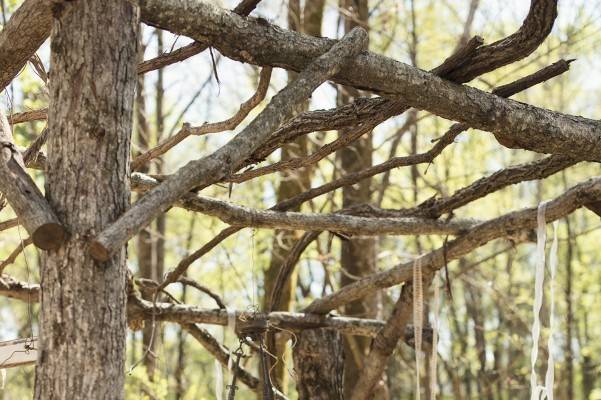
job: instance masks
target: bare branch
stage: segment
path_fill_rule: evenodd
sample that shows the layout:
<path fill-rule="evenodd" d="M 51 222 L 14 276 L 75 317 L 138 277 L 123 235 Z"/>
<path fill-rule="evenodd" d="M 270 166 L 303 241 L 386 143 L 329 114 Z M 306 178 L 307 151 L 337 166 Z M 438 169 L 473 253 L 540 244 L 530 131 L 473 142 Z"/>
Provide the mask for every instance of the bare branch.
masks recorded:
<path fill-rule="evenodd" d="M 227 131 L 235 129 L 262 100 L 264 99 L 268 89 L 271 75 L 271 67 L 266 67 L 261 72 L 258 87 L 255 93 L 246 101 L 242 103 L 237 113 L 226 120 L 214 123 L 205 124 L 199 127 L 190 127 L 185 124 L 181 130 L 155 147 L 136 157 L 132 162 L 131 171 L 139 170 L 141 166 L 145 164 L 149 161 L 163 154 L 175 146 L 189 136 L 193 135 L 198 136 L 206 134 Z"/>
<path fill-rule="evenodd" d="M 9 124 L 4 114 L 0 110 L 0 187 L 12 208 L 32 238 L 33 242 L 37 247 L 45 250 L 54 249 L 66 240 L 67 233 L 42 194 L 26 171 L 24 163 L 20 153 L 16 148 L 14 144 Z"/>
<path fill-rule="evenodd" d="M 178 49 L 143 62 L 139 64 L 137 70 L 138 74 L 143 74 L 179 62 L 183 61 L 193 56 L 202 52 L 208 48 L 207 44 L 198 42 L 194 42 Z M 242 0 L 233 11 L 239 15 L 246 16 L 252 12 L 261 0 Z"/>
<path fill-rule="evenodd" d="M 241 317 L 247 322 L 252 321 L 267 321 L 268 327 L 275 329 L 296 330 L 325 328 L 337 330 L 345 334 L 371 337 L 375 337 L 384 325 L 384 321 L 369 319 L 327 315 L 322 315 L 287 312 L 254 313 L 234 311 L 238 322 Z M 228 322 L 228 311 L 221 309 L 210 309 L 186 305 L 167 303 L 157 303 L 153 306 L 153 302 L 138 299 L 135 304 L 130 302 L 128 310 L 129 318 L 150 320 L 154 317 L 159 321 L 174 322 L 180 324 L 197 323 L 227 326 Z M 412 329 L 403 330 L 404 341 L 409 342 L 413 339 Z M 429 336 L 427 328 L 424 333 Z"/>
<path fill-rule="evenodd" d="M 8 116 L 8 122 L 12 125 L 27 122 L 42 120 L 46 120 L 48 117 L 47 113 L 48 109 L 44 107 L 43 109 L 27 111 L 15 114 Z"/>
<path fill-rule="evenodd" d="M 7 87 L 10 83 L 26 64 L 31 57 L 43 43 L 49 35 L 52 27 L 52 16 L 49 2 L 45 0 L 25 0 L 12 16 L 0 33 L 0 91 Z"/>
<path fill-rule="evenodd" d="M 374 339 L 369 354 L 364 360 L 363 367 L 363 371 L 355 385 L 352 395 L 351 400 L 361 400 L 368 399 L 374 387 L 380 379 L 387 365 L 388 358 L 392 355 L 401 337 L 400 332 L 404 332 L 407 328 L 409 320 L 412 318 L 413 306 L 413 286 L 411 282 L 407 282 L 403 287 L 392 313 L 384 326 L 378 333 Z M 424 294 L 430 285 L 432 278 L 431 274 L 423 277 L 423 282 Z"/>
<path fill-rule="evenodd" d="M 26 302 L 39 302 L 40 286 L 37 284 L 30 284 L 18 281 L 7 275 L 0 275 L 0 296 L 2 296 L 19 300 Z"/>
<path fill-rule="evenodd" d="M 15 261 L 19 254 L 20 254 L 24 251 L 25 247 L 26 247 L 32 243 L 32 238 L 28 238 L 21 243 L 19 243 L 18 247 L 4 260 L 0 263 L 0 274 L 2 274 L 3 270 L 9 265 L 15 262 Z"/>
<path fill-rule="evenodd" d="M 601 160 L 601 141 L 599 137 L 601 123 L 589 119 L 567 115 L 499 98 L 476 89 L 457 85 L 388 58 L 365 52 L 333 78 L 339 82 L 359 88 L 374 90 L 418 108 L 427 110 L 442 117 L 459 121 L 475 128 L 493 132 L 501 144 L 513 148 L 520 148 L 546 153 L 557 153 L 590 160 Z M 180 3 L 147 0 L 142 2 L 143 15 L 157 24 L 178 32 L 209 41 L 228 57 L 260 65 L 275 65 L 294 70 L 301 70 L 315 56 L 323 53 L 336 42 L 327 39 L 306 37 L 251 18 L 244 18 L 228 13 L 213 5 L 199 1 L 185 10 L 179 10 Z M 514 35 L 492 45 L 492 49 L 507 51 L 502 55 L 493 55 L 489 50 L 473 57 L 478 60 L 477 72 L 483 71 L 499 62 L 503 65 L 532 52 L 549 31 L 554 20 L 556 5 L 555 0 L 534 0 L 524 26 Z M 469 78 L 475 71 L 466 66 L 466 72 L 456 73 Z"/>
<path fill-rule="evenodd" d="M 448 243 L 446 249 L 442 247 L 427 254 L 422 257 L 422 265 L 425 273 L 433 272 L 442 267 L 447 260 L 454 260 L 487 243 L 492 240 L 527 229 L 533 229 L 536 225 L 537 208 L 530 208 L 513 212 L 480 224 L 465 234 Z M 342 305 L 368 295 L 380 289 L 412 280 L 412 262 L 400 264 L 386 271 L 368 276 L 342 288 L 336 292 L 312 302 L 304 311 L 321 314 L 326 313 Z M 601 196 L 601 178 L 594 178 L 573 187 L 562 195 L 546 204 L 546 217 L 548 222 L 554 221 L 595 200 Z"/>
<path fill-rule="evenodd" d="M 456 220 L 447 222 L 430 219 L 410 218 L 401 219 L 360 217 L 340 213 L 324 214 L 314 214 L 295 212 L 287 212 L 268 210 L 256 210 L 232 204 L 227 202 L 190 193 L 183 196 L 177 204 L 182 206 L 186 209 L 217 217 L 224 222 L 234 226 L 276 229 L 313 231 L 311 230 L 342 232 L 349 234 L 374 236 L 387 234 L 400 235 L 442 234 L 458 234 L 474 226 L 477 221 L 469 220 Z M 136 174 L 132 176 L 133 187 L 137 190 L 145 186 L 146 188 L 155 187 L 158 182 L 141 174 Z"/>
<path fill-rule="evenodd" d="M 367 38 L 366 32 L 360 28 L 352 31 L 340 42 L 324 55 L 318 58 L 312 63 L 291 83 L 274 97 L 263 111 L 240 133 L 224 146 L 209 156 L 190 162 L 171 177 L 148 193 L 114 223 L 106 229 L 91 243 L 90 250 L 93 257 L 98 260 L 108 260 L 112 253 L 123 246 L 128 240 L 155 217 L 194 187 L 203 188 L 228 176 L 262 144 L 269 138 L 270 134 L 286 120 L 295 114 L 303 103 L 314 90 L 326 80 L 340 70 L 342 66 L 357 55 L 365 46 Z"/>

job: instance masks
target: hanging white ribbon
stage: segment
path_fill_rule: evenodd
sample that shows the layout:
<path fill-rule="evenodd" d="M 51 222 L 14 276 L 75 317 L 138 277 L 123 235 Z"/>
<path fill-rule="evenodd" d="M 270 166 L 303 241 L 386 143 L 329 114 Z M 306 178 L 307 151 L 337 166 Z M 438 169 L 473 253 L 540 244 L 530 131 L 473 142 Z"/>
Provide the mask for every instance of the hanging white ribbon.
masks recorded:
<path fill-rule="evenodd" d="M 414 260 L 413 269 L 413 279 L 412 283 L 413 287 L 413 313 L 414 335 L 415 349 L 416 371 L 416 392 L 415 396 L 416 400 L 420 400 L 420 374 L 421 364 L 420 360 L 421 356 L 422 340 L 423 314 L 423 293 L 422 270 L 422 261 L 420 256 Z"/>
<path fill-rule="evenodd" d="M 540 400 L 540 393 L 544 393 L 544 387 L 539 386 L 537 382 L 536 365 L 540 333 L 540 311 L 542 307 L 544 275 L 546 232 L 545 213 L 546 201 L 539 204 L 537 212 L 537 244 L 535 256 L 536 257 L 535 274 L 535 293 L 533 305 L 533 311 L 534 319 L 532 327 L 532 340 L 533 342 L 531 352 L 531 400 Z"/>
<path fill-rule="evenodd" d="M 215 374 L 215 396 L 217 400 L 221 400 L 224 398 L 223 395 L 223 371 L 221 363 L 216 359 L 214 360 Z"/>
<path fill-rule="evenodd" d="M 549 328 L 547 369 L 545 379 L 545 384 L 547 399 L 550 400 L 554 400 L 553 390 L 554 388 L 554 359 L 553 355 L 555 326 L 555 284 L 558 260 L 558 241 L 557 237 L 558 221 L 553 222 L 553 240 L 549 257 L 550 279 L 550 317 Z"/>
<path fill-rule="evenodd" d="M 554 232 L 552 245 L 550 251 L 550 261 L 549 265 L 550 273 L 550 324 L 549 335 L 547 344 L 548 348 L 548 353 L 547 368 L 544 386 L 538 385 L 536 371 L 535 367 L 538 354 L 538 350 L 540 334 L 540 313 L 542 306 L 545 262 L 546 224 L 545 215 L 546 202 L 539 204 L 537 212 L 537 238 L 535 280 L 535 293 L 533 307 L 534 318 L 532 330 L 531 371 L 531 400 L 536 400 L 543 399 L 554 400 L 553 390 L 554 386 L 554 360 L 553 356 L 555 321 L 554 315 L 555 309 L 555 283 L 558 260 L 558 244 L 557 235 L 558 221 L 553 222 Z"/>
<path fill-rule="evenodd" d="M 435 400 L 438 392 L 437 379 L 437 364 L 438 356 L 437 352 L 438 336 L 439 323 L 440 301 L 440 287 L 436 279 L 434 279 L 433 317 L 432 326 L 433 335 L 432 342 L 432 349 L 430 365 L 430 396 L 431 400 Z"/>

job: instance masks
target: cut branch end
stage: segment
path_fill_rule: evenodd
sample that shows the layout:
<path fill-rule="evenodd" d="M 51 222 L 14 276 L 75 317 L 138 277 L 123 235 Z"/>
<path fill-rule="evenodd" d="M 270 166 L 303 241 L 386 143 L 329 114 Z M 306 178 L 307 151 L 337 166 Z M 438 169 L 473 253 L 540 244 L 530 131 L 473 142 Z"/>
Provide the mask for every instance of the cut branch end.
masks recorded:
<path fill-rule="evenodd" d="M 60 245 L 64 243 L 67 238 L 67 232 L 63 226 L 54 222 L 50 222 L 40 226 L 34 231 L 32 238 L 34 245 L 39 248 L 45 250 L 50 250 L 57 249 Z"/>

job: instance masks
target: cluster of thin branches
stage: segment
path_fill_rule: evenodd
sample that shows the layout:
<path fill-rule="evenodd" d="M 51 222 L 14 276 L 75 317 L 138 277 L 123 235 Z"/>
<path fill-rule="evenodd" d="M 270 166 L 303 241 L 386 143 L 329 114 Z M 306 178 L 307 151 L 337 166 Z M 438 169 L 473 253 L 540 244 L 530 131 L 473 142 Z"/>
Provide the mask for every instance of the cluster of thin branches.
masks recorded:
<path fill-rule="evenodd" d="M 465 41 L 439 66 L 428 73 L 366 50 L 366 32 L 357 27 L 340 41 L 308 37 L 276 27 L 263 20 L 247 17 L 260 0 L 242 2 L 232 13 L 200 0 L 189 10 L 177 3 L 151 0 L 141 2 L 142 19 L 148 24 L 196 39 L 192 44 L 138 64 L 139 75 L 188 59 L 212 46 L 229 58 L 262 67 L 256 91 L 231 118 L 198 126 L 185 125 L 175 134 L 131 160 L 131 188 L 144 195 L 128 211 L 91 241 L 90 250 L 94 258 L 104 261 L 166 209 L 175 206 L 217 218 L 230 225 L 197 250 L 184 257 L 161 281 L 133 280 L 128 312 L 130 320 L 172 321 L 179 324 L 226 366 L 231 355 L 198 323 L 228 325 L 228 312 L 222 301 L 211 290 L 183 276 L 190 266 L 228 237 L 247 227 L 306 231 L 282 263 L 269 305 L 262 313 L 236 312 L 247 320 L 266 322 L 271 329 L 301 330 L 321 327 L 375 339 L 353 398 L 367 398 L 386 366 L 386 360 L 400 339 L 410 342 L 409 317 L 413 304 L 412 261 L 362 278 L 314 301 L 300 313 L 271 311 L 303 252 L 323 231 L 345 236 L 422 235 L 452 236 L 443 246 L 421 256 L 425 292 L 433 274 L 447 264 L 494 240 L 510 238 L 516 244 L 527 240 L 536 223 L 536 207 L 514 211 L 490 220 L 455 219 L 453 211 L 515 183 L 546 178 L 582 161 L 601 161 L 601 123 L 508 100 L 511 96 L 567 72 L 571 60 L 560 60 L 534 73 L 497 88 L 488 93 L 460 84 L 515 62 L 534 52 L 548 35 L 557 15 L 555 0 L 533 0 L 524 24 L 512 35 L 486 46 L 479 36 Z M 463 132 L 471 127 L 491 132 L 501 145 L 549 154 L 536 161 L 509 167 L 479 179 L 447 196 L 430 199 L 412 208 L 386 209 L 367 204 L 327 213 L 289 212 L 306 202 L 371 177 L 399 168 L 432 163 Z M 221 183 L 238 184 L 269 174 L 311 167 L 362 137 L 384 122 L 407 111 L 411 106 L 457 122 L 423 153 L 389 158 L 385 162 L 342 176 L 280 202 L 264 211 L 199 194 L 205 187 Z M 47 119 L 47 108 L 12 115 L 2 123 L 0 170 L 0 188 L 18 217 L 0 224 L 0 231 L 23 225 L 31 235 L 0 266 L 1 274 L 31 242 L 41 249 L 56 247 L 64 238 L 59 221 L 44 204 L 43 196 L 22 199 L 23 188 L 36 189 L 25 168 L 44 169 L 43 145 L 48 133 L 41 134 L 24 152 L 13 145 L 9 125 Z M 265 101 L 273 66 L 301 73 L 273 98 L 232 140 L 213 153 L 192 162 L 171 175 L 151 176 L 138 171 L 190 137 L 234 130 Z M 20 24 L 41 26 L 27 42 L 10 58 L 11 65 L 0 65 L 0 83 L 5 87 L 48 35 L 48 16 L 32 11 L 36 1 L 26 1 L 0 35 L 0 49 L 19 31 Z M 385 321 L 339 316 L 328 314 L 349 303 L 402 283 L 403 288 L 392 315 Z M 601 177 L 579 183 L 547 204 L 546 213 L 548 221 L 560 219 L 582 206 L 600 212 Z M 324 80 L 376 94 L 333 109 L 299 112 L 300 106 Z M 141 299 L 134 286 L 161 294 L 173 283 L 191 285 L 216 299 L 219 309 L 207 309 L 171 302 L 152 302 Z M 328 130 L 341 130 L 339 137 L 307 155 L 265 165 L 268 156 L 301 136 Z M 0 295 L 26 301 L 37 301 L 39 286 L 20 282 L 4 274 L 0 279 Z M 259 390 L 259 379 L 240 367 L 239 377 L 248 387 Z M 182 16 L 178 20 L 166 18 L 166 11 Z"/>

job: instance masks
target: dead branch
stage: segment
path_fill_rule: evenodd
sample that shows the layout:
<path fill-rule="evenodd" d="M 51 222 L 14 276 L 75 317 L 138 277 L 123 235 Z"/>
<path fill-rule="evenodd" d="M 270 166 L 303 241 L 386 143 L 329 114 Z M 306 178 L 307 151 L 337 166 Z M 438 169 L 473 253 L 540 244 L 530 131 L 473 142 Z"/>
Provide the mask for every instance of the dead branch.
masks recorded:
<path fill-rule="evenodd" d="M 66 239 L 67 233 L 41 192 L 37 187 L 31 177 L 27 174 L 21 154 L 16 148 L 14 144 L 10 127 L 4 114 L 0 110 L 0 185 L 2 192 L 17 215 L 19 220 L 24 226 L 32 238 L 33 242 L 37 247 L 45 250 L 54 249 L 61 245 Z"/>
<path fill-rule="evenodd" d="M 2 274 L 3 270 L 9 265 L 15 262 L 15 261 L 19 254 L 23 252 L 25 248 L 33 242 L 31 238 L 27 238 L 21 243 L 18 246 L 7 258 L 0 263 L 0 274 Z"/>
<path fill-rule="evenodd" d="M 42 0 L 25 0 L 12 16 L 0 33 L 0 91 L 4 90 L 27 63 L 31 57 L 43 43 L 49 35 L 52 27 L 52 17 L 49 2 Z"/>
<path fill-rule="evenodd" d="M 324 55 L 319 57 L 313 62 L 291 83 L 274 97 L 262 112 L 240 133 L 224 146 L 209 156 L 190 162 L 171 177 L 148 193 L 114 223 L 106 229 L 91 243 L 90 252 L 96 260 L 107 260 L 114 251 L 124 245 L 130 238 L 183 195 L 194 187 L 203 188 L 222 179 L 235 171 L 240 164 L 257 149 L 282 122 L 294 115 L 302 104 L 319 85 L 339 71 L 342 66 L 357 55 L 365 46 L 367 38 L 366 32 L 360 28 L 352 31 L 340 42 Z"/>
<path fill-rule="evenodd" d="M 145 164 L 149 161 L 163 154 L 181 142 L 188 137 L 192 135 L 198 136 L 207 134 L 227 131 L 235 129 L 262 100 L 264 99 L 268 89 L 271 75 L 271 68 L 269 66 L 261 71 L 259 82 L 256 92 L 240 106 L 238 112 L 231 117 L 223 121 L 212 123 L 208 123 L 198 127 L 191 127 L 185 124 L 180 131 L 153 148 L 136 157 L 132 162 L 131 171 L 139 170 L 141 166 Z"/>
<path fill-rule="evenodd" d="M 216 217 L 232 226 L 290 230 L 323 231 L 332 231 L 355 235 L 364 235 L 368 236 L 389 234 L 396 235 L 447 234 L 458 234 L 474 226 L 477 221 L 469 220 L 440 221 L 427 218 L 405 218 L 401 219 L 361 217 L 341 213 L 321 214 L 315 214 L 251 209 L 224 201 L 189 193 L 182 197 L 177 204 L 189 210 Z M 132 179 L 132 186 L 137 190 L 149 189 L 157 186 L 158 182 L 150 177 L 140 174 L 133 174 Z"/>
<path fill-rule="evenodd" d="M 454 260 L 491 241 L 527 229 L 533 229 L 536 225 L 536 219 L 537 207 L 512 212 L 494 219 L 484 222 L 447 244 L 446 249 L 441 247 L 423 256 L 422 265 L 425 273 L 430 273 L 442 267 L 446 261 Z M 342 305 L 363 297 L 383 288 L 388 287 L 412 280 L 412 262 L 400 264 L 386 271 L 370 275 L 340 289 L 336 292 L 322 298 L 314 300 L 304 311 L 321 314 L 326 313 Z M 592 178 L 571 188 L 562 195 L 547 203 L 546 216 L 548 222 L 564 217 L 579 208 L 599 198 L 601 194 L 601 178 Z"/>

